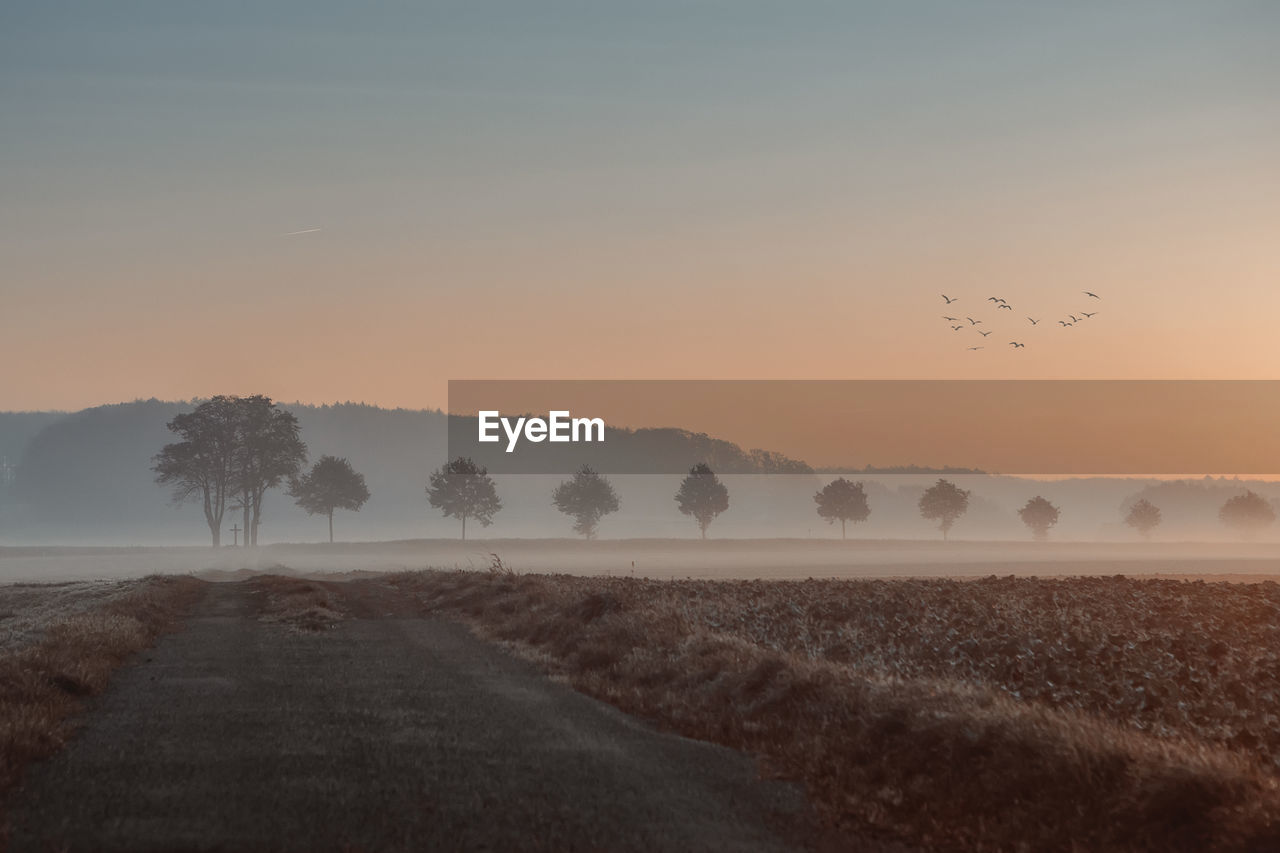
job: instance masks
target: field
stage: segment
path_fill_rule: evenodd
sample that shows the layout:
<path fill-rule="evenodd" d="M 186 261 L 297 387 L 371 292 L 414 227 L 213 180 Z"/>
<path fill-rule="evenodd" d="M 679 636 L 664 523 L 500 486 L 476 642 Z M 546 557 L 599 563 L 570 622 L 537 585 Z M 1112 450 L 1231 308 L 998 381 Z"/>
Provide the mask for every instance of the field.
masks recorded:
<path fill-rule="evenodd" d="M 497 565 L 491 572 L 407 573 L 394 580 L 426 610 L 460 617 L 579 689 L 679 732 L 761 754 L 771 772 L 803 782 L 834 827 L 945 849 L 1179 849 L 1280 850 L 1280 587 L 1274 583 L 1238 584 L 1111 578 L 765 582 L 672 581 L 515 574 Z"/>
<path fill-rule="evenodd" d="M 651 566 L 670 560 L 662 579 L 622 570 L 612 576 L 518 572 L 490 553 L 482 570 L 368 571 L 377 560 L 412 560 L 429 543 L 399 543 L 374 547 L 263 549 L 256 559 L 275 571 L 264 576 L 230 560 L 202 572 L 219 585 L 184 577 L 0 587 L 0 794 L 29 763 L 58 751 L 71 733 L 84 699 L 101 692 L 116 668 L 174 626 L 205 589 L 236 590 L 270 630 L 319 641 L 382 626 L 377 637 L 401 637 L 398 620 L 438 616 L 460 621 L 572 687 L 670 731 L 757 755 L 765 775 L 802 784 L 835 845 L 850 837 L 931 850 L 1185 850 L 1266 851 L 1280 849 L 1280 586 L 1259 573 L 1271 560 L 1246 548 L 1219 564 L 1192 553 L 1185 564 L 1079 545 L 1043 550 L 1015 543 L 815 543 L 520 543 L 510 550 L 528 564 L 599 556 Z M 745 573 L 778 574 L 788 555 L 832 563 L 852 579 L 700 579 L 672 577 L 675 565 L 696 566 L 715 578 L 732 555 L 754 555 Z M 345 573 L 288 570 L 272 559 L 287 554 L 341 566 L 345 551 L 365 552 Z M 1093 577 L 1013 576 L 1014 569 L 1049 572 L 1072 562 L 1094 567 Z M 1096 575 L 1109 561 L 1150 570 L 1146 577 Z M 1001 575 L 977 576 L 980 557 L 996 554 Z M 85 560 L 125 560 L 128 554 L 82 553 Z M 888 566 L 907 577 L 858 577 Z M 215 620 L 212 624 L 238 638 L 247 628 Z M 1197 579 L 1229 569 L 1232 582 Z M 470 554 L 477 544 L 452 543 L 456 555 Z M 368 653 L 398 656 L 380 640 Z"/>
<path fill-rule="evenodd" d="M 397 571 L 426 568 L 485 569 L 494 551 L 519 571 L 658 578 L 775 579 L 895 577 L 981 577 L 989 574 L 1050 576 L 1109 575 L 1229 575 L 1249 580 L 1280 579 L 1280 548 L 1274 543 L 1129 542 L 1125 543 L 849 539 L 717 539 L 702 541 L 695 539 L 475 539 L 426 539 L 382 542 L 322 544 L 269 544 L 256 549 L 192 547 L 0 547 L 0 583 L 42 583 L 194 572 L 222 580 L 240 571 L 267 572 L 286 567 L 301 572 Z"/>

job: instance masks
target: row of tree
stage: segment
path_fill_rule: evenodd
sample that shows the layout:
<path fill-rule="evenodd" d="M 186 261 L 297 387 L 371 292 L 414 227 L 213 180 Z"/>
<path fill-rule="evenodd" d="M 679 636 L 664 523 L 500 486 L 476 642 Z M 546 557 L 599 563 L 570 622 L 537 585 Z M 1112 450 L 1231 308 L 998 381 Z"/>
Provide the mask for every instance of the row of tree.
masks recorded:
<path fill-rule="evenodd" d="M 830 522 L 840 521 L 844 538 L 846 521 L 865 521 L 871 512 L 861 483 L 853 483 L 841 478 L 830 483 L 815 496 L 819 515 Z M 968 509 L 970 491 L 962 489 L 947 480 L 940 479 L 921 496 L 918 506 L 924 519 L 937 521 L 944 540 L 955 523 Z M 1277 520 L 1275 510 L 1267 499 L 1250 490 L 1226 501 L 1219 511 L 1219 521 L 1249 538 Z M 1017 513 L 1037 541 L 1047 540 L 1049 530 L 1059 522 L 1060 509 L 1042 496 L 1037 495 L 1029 500 Z M 1162 521 L 1161 509 L 1144 498 L 1134 502 L 1124 517 L 1124 523 L 1148 539 Z"/>
<path fill-rule="evenodd" d="M 843 539 L 846 521 L 862 521 L 869 517 L 870 509 L 861 483 L 851 483 L 841 477 L 829 484 L 815 496 L 819 515 L 831 522 L 841 521 Z M 1250 490 L 1226 501 L 1219 511 L 1219 521 L 1249 538 L 1277 520 L 1275 510 L 1267 499 Z M 941 478 L 920 497 L 919 506 L 922 517 L 937 522 L 945 540 L 954 523 L 967 511 L 970 493 Z M 1029 500 L 1017 513 L 1037 541 L 1047 539 L 1049 530 L 1059 522 L 1060 509 L 1042 496 L 1037 495 Z M 1124 523 L 1148 539 L 1162 521 L 1161 509 L 1144 498 L 1134 502 L 1124 517 Z"/>
<path fill-rule="evenodd" d="M 464 540 L 469 517 L 488 527 L 502 506 L 493 480 L 485 469 L 467 458 L 457 458 L 432 474 L 427 490 L 428 502 L 448 517 L 461 519 Z M 587 538 L 594 538 L 601 518 L 620 509 L 618 496 L 607 478 L 585 465 L 573 477 L 554 488 L 552 500 L 557 509 L 574 519 L 573 530 Z M 679 511 L 694 518 L 704 539 L 709 525 L 729 507 L 728 489 L 705 463 L 693 466 L 675 494 Z M 840 522 L 842 539 L 847 537 L 847 524 L 866 521 L 872 512 L 863 484 L 839 477 L 814 494 L 817 514 L 829 523 Z M 918 505 L 922 518 L 936 522 L 945 541 L 952 527 L 968 510 L 971 493 L 942 478 L 922 493 Z M 1251 491 L 1228 500 L 1219 511 L 1219 520 L 1248 537 L 1276 521 L 1275 510 L 1265 498 Z M 1017 511 L 1037 542 L 1045 540 L 1060 518 L 1060 508 L 1038 494 Z M 1137 500 L 1124 517 L 1124 522 L 1147 539 L 1162 522 L 1160 509 L 1144 498 Z"/>
<path fill-rule="evenodd" d="M 344 458 L 324 455 L 306 472 L 307 448 L 300 435 L 297 418 L 264 396 L 218 396 L 172 419 L 167 427 L 181 439 L 165 446 L 153 460 L 157 481 L 172 488 L 175 502 L 199 501 L 216 548 L 227 512 L 242 511 L 246 545 L 257 545 L 264 494 L 270 489 L 288 483 L 288 492 L 308 514 L 328 516 L 330 543 L 333 539 L 333 514 L 338 509 L 358 511 L 371 497 L 363 476 Z M 431 473 L 426 489 L 429 505 L 460 521 L 464 540 L 469 519 L 488 527 L 502 507 L 494 481 L 485 468 L 462 456 Z M 621 509 L 619 498 L 608 478 L 585 465 L 572 478 L 559 484 L 550 495 L 556 508 L 573 519 L 574 532 L 593 539 L 602 518 Z M 704 540 L 710 524 L 729 507 L 729 490 L 706 463 L 692 467 L 674 495 L 679 511 L 694 519 Z M 817 514 L 829 523 L 839 522 L 844 539 L 848 524 L 866 521 L 872 512 L 863 484 L 839 477 L 814 494 Z M 917 505 L 923 518 L 936 522 L 945 541 L 955 523 L 967 512 L 971 493 L 942 478 L 922 494 Z M 1265 498 L 1251 491 L 1227 500 L 1219 512 L 1220 521 L 1250 537 L 1276 520 L 1275 510 Z M 1043 540 L 1059 521 L 1060 510 L 1043 496 L 1034 496 L 1017 512 L 1036 540 Z M 1144 498 L 1132 504 L 1123 521 L 1147 538 L 1161 522 L 1161 510 Z"/>
<path fill-rule="evenodd" d="M 468 458 L 461 457 L 453 460 L 431 474 L 426 491 L 429 505 L 440 510 L 444 516 L 460 519 L 462 527 L 462 539 L 466 538 L 467 520 L 474 520 L 487 528 L 502 507 L 494 481 L 485 468 Z M 556 508 L 573 519 L 573 530 L 586 538 L 594 538 L 601 518 L 620 509 L 620 501 L 610 481 L 585 464 L 572 478 L 559 484 L 552 492 L 552 501 Z M 681 484 L 675 496 L 679 511 L 694 518 L 704 539 L 709 524 L 729 507 L 728 490 L 708 465 L 701 463 L 692 468 Z"/>

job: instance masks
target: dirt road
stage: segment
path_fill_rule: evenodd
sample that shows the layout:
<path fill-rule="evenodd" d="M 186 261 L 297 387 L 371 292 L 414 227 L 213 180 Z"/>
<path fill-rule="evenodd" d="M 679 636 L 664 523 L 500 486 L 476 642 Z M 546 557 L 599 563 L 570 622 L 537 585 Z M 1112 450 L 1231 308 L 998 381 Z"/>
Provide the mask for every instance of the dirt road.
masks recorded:
<path fill-rule="evenodd" d="M 810 838 L 811 819 L 803 797 L 790 785 L 759 780 L 753 761 L 729 750 L 662 734 L 542 676 L 451 623 L 415 616 L 379 581 L 362 581 L 344 619 L 321 633 L 302 633 L 260 619 L 265 594 L 245 582 L 214 584 L 185 627 L 118 672 L 108 692 L 93 703 L 80 732 L 62 754 L 29 770 L 24 785 L 11 799 L 12 850 L 453 850 L 783 850 Z"/>

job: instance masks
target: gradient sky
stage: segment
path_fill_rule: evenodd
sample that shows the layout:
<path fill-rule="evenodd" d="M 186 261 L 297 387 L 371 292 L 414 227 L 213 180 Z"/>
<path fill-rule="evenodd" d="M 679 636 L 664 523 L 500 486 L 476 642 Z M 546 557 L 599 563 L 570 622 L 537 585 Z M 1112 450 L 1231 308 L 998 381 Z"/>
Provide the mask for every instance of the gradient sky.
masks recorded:
<path fill-rule="evenodd" d="M 49 2 L 0 7 L 0 409 L 71 408 L 143 397 L 184 398 L 222 393 L 265 393 L 284 400 L 443 407 L 448 378 L 1280 378 L 1280 2 L 1246 2 L 750 2 L 605 3 Z M 959 296 L 965 314 L 1000 294 L 1018 309 L 983 351 L 975 334 L 946 328 L 940 291 Z M 1055 318 L 1084 307 L 1101 313 L 1078 328 L 1011 326 L 1026 313 Z"/>

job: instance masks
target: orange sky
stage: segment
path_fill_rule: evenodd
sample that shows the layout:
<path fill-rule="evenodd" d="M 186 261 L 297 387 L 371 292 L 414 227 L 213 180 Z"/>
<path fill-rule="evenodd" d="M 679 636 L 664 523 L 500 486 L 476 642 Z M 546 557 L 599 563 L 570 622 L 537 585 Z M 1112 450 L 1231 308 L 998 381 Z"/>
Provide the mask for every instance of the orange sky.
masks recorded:
<path fill-rule="evenodd" d="M 123 400 L 254 393 L 310 402 L 352 400 L 402 407 L 443 407 L 450 378 L 1280 378 L 1280 180 L 1273 10 L 1249 4 L 1170 4 L 1160 17 L 977 4 L 970 13 L 894 11 L 790 15 L 755 6 L 732 23 L 673 7 L 672 17 L 615 21 L 603 12 L 506 28 L 466 11 L 438 20 L 340 21 L 321 14 L 300 34 L 235 20 L 73 21 L 34 11 L 0 45 L 0 109 L 25 118 L 0 132 L 7 155 L 0 164 L 0 409 L 74 408 Z M 991 338 L 948 328 L 943 313 L 982 318 Z M 1068 329 L 1054 321 L 1084 308 L 1099 316 Z M 1004 296 L 1016 310 L 995 313 L 987 296 Z M 940 291 L 962 299 L 946 309 Z"/>

